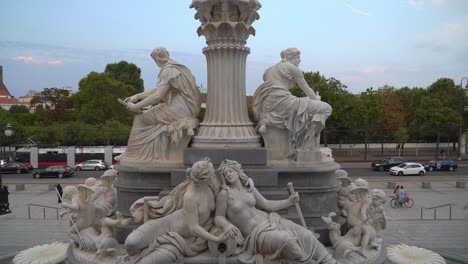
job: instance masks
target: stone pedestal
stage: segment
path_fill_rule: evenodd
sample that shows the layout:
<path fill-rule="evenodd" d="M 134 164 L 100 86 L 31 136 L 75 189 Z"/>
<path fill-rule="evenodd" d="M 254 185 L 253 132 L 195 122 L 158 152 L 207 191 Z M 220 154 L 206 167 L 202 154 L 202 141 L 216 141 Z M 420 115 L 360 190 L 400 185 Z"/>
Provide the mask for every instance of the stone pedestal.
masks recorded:
<path fill-rule="evenodd" d="M 286 199 L 289 195 L 287 188 L 288 182 L 292 182 L 295 190 L 300 193 L 300 206 L 308 228 L 322 235 L 320 239 L 323 243 L 328 242 L 328 229 L 320 217 L 332 212 L 337 212 L 337 190 L 339 185 L 335 172 L 341 166 L 333 161 L 326 162 L 304 163 L 267 164 L 267 152 L 263 147 L 254 149 L 235 150 L 205 149 L 187 149 L 184 154 L 184 165 L 176 167 L 141 168 L 118 165 L 119 175 L 114 183 L 118 195 L 117 210 L 122 212 L 125 216 L 130 216 L 129 208 L 136 200 L 144 196 L 166 195 L 172 188 L 184 180 L 186 176 L 185 170 L 197 161 L 205 157 L 209 157 L 216 168 L 225 159 L 232 159 L 241 163 L 246 174 L 253 179 L 256 187 L 267 199 Z M 116 228 L 115 238 L 123 242 L 134 226 Z M 295 207 L 291 207 L 286 210 L 280 211 L 281 215 L 294 221 L 300 223 Z"/>

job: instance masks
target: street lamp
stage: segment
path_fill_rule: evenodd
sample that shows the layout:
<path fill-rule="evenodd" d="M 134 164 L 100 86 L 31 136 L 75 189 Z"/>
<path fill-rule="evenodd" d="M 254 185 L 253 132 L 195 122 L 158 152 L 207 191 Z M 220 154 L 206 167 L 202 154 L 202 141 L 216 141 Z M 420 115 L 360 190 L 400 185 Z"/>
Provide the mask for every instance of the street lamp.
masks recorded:
<path fill-rule="evenodd" d="M 459 125 L 458 142 L 458 160 L 461 160 L 462 158 L 462 150 L 464 151 L 464 147 L 463 145 L 463 149 L 462 148 L 462 144 L 464 145 L 464 140 L 462 143 L 463 127 L 464 125 L 463 113 L 464 111 L 463 100 L 465 96 L 465 92 L 468 88 L 468 79 L 467 77 L 463 77 L 461 80 L 460 85 L 461 91 L 462 93 L 459 99 L 459 112 L 462 119 L 461 120 Z M 464 89 L 462 84 L 465 79 L 467 82 L 465 87 Z"/>
<path fill-rule="evenodd" d="M 13 126 L 12 128 L 11 124 L 8 123 L 5 128 L 4 135 L 7 137 L 11 137 L 14 133 Z M 11 150 L 9 147 L 9 153 L 8 151 L 10 158 L 11 156 Z"/>
<path fill-rule="evenodd" d="M 5 130 L 4 132 L 5 136 L 9 137 L 13 135 L 14 134 L 13 127 L 12 128 L 11 124 L 8 123 L 6 126 Z"/>

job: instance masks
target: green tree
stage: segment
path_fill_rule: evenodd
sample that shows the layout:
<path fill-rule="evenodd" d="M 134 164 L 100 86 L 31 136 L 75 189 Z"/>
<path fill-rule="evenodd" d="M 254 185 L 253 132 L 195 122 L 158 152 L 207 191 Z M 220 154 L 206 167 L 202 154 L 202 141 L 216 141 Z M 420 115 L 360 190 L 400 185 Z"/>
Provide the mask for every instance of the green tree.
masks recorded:
<path fill-rule="evenodd" d="M 9 113 L 12 114 L 18 114 L 29 113 L 29 109 L 26 106 L 22 105 L 14 105 L 9 109 Z"/>
<path fill-rule="evenodd" d="M 38 116 L 42 117 L 43 120 L 49 120 L 56 121 L 63 120 L 66 115 L 66 112 L 72 108 L 72 104 L 69 91 L 65 89 L 53 88 L 45 88 L 42 92 L 36 95 L 31 99 L 30 103 L 30 107 L 36 111 Z"/>
<path fill-rule="evenodd" d="M 107 65 L 104 73 L 109 77 L 113 79 L 118 80 L 124 83 L 133 87 L 136 93 L 143 92 L 144 90 L 144 82 L 141 76 L 141 69 L 134 64 L 126 61 L 120 61 L 120 62 Z"/>
<path fill-rule="evenodd" d="M 379 133 L 379 127 L 382 122 L 384 109 L 383 107 L 384 103 L 384 97 L 372 88 L 368 88 L 366 91 L 361 93 L 359 97 L 359 103 L 357 104 L 359 107 L 358 113 L 359 111 L 361 118 L 359 119 L 360 125 L 363 129 L 364 135 L 363 135 L 365 146 L 364 159 L 367 159 L 367 143 L 369 142 L 369 138 Z"/>
<path fill-rule="evenodd" d="M 409 137 L 409 133 L 406 127 L 400 127 L 398 130 L 393 133 L 393 136 L 400 146 L 398 149 L 399 149 L 399 156 L 401 156 L 401 150 L 403 145 L 408 141 Z"/>
<path fill-rule="evenodd" d="M 446 134 L 448 129 L 452 128 L 457 126 L 461 120 L 461 118 L 458 112 L 452 108 L 443 104 L 443 101 L 438 98 L 429 95 L 422 98 L 421 103 L 417 110 L 416 110 L 414 123 L 416 123 L 415 125 L 419 126 L 423 135 L 436 135 L 436 153 L 438 153 L 439 149 L 440 138 L 441 134 Z"/>
<path fill-rule="evenodd" d="M 107 74 L 92 72 L 86 77 L 79 81 L 79 92 L 75 93 L 72 98 L 75 108 L 78 112 L 81 121 L 91 124 L 100 124 L 104 123 L 108 120 L 116 120 L 120 122 L 129 124 L 133 118 L 133 114 L 120 104 L 118 103 L 117 99 L 126 97 L 135 94 L 136 90 L 132 86 L 111 78 Z"/>
<path fill-rule="evenodd" d="M 415 121 L 415 114 L 421 103 L 422 98 L 427 95 L 427 90 L 423 88 L 417 87 L 411 88 L 407 87 L 403 87 L 395 91 L 395 94 L 400 102 L 402 107 L 406 113 L 405 120 L 405 127 L 407 127 L 410 134 L 410 138 L 418 138 L 422 135 L 421 131 L 419 127 Z"/>
<path fill-rule="evenodd" d="M 329 137 L 333 141 L 338 141 L 338 138 L 342 136 L 346 137 L 348 134 L 351 127 L 355 126 L 356 108 L 354 104 L 356 102 L 353 95 L 347 91 L 347 87 L 338 80 L 332 77 L 331 78 L 327 78 L 318 72 L 306 72 L 304 77 L 309 86 L 317 93 L 320 95 L 322 101 L 329 103 L 333 107 L 333 112 L 327 121 L 327 125 L 323 133 L 324 144 L 326 144 Z M 298 97 L 305 97 L 305 94 L 297 85 L 290 90 L 292 94 Z"/>

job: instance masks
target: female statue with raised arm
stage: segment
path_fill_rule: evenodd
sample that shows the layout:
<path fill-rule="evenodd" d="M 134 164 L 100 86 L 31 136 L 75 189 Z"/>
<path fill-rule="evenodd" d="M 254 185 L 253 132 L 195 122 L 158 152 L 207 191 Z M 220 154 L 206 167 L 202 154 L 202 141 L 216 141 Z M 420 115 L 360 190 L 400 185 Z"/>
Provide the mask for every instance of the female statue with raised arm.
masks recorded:
<path fill-rule="evenodd" d="M 297 149 L 307 151 L 316 146 L 317 142 L 316 138 L 324 127 L 326 119 L 331 115 L 332 109 L 330 105 L 317 99 L 316 93 L 309 86 L 304 78 L 303 73 L 298 67 L 300 61 L 300 51 L 295 48 L 289 48 L 281 52 L 281 61 L 266 70 L 263 77 L 264 83 L 259 86 L 253 97 L 253 110 L 255 119 L 259 121 L 257 127 L 262 134 L 266 132 L 268 126 L 289 130 L 289 158 L 295 159 Z M 289 89 L 296 85 L 307 95 L 307 97 L 299 98 L 291 94 Z"/>
<path fill-rule="evenodd" d="M 207 248 L 207 239 L 218 243 L 227 239 L 227 234 L 223 233 L 217 237 L 208 232 L 213 225 L 213 220 L 215 209 L 215 193 L 219 185 L 215 183 L 213 166 L 209 159 L 196 162 L 190 169 L 187 169 L 187 180 L 175 187 L 167 197 L 169 199 L 161 199 L 162 206 L 159 214 L 152 214 L 157 219 L 152 219 L 143 224 L 131 233 L 127 238 L 125 242 L 125 246 L 129 256 L 125 263 L 151 264 L 152 263 L 177 263 L 182 260 L 186 256 L 193 256 Z"/>
<path fill-rule="evenodd" d="M 230 238 L 244 237 L 243 250 L 239 255 L 239 260 L 243 263 L 257 263 L 258 258 L 262 257 L 273 260 L 280 260 L 284 263 L 322 263 L 331 264 L 336 262 L 311 231 L 286 219 L 281 218 L 275 211 L 289 207 L 300 199 L 297 193 L 291 194 L 288 199 L 275 201 L 264 198 L 254 186 L 250 192 L 249 186 L 245 186 L 249 178 L 243 171 L 240 163 L 230 160 L 224 160 L 218 169 L 222 187 L 216 198 L 216 212 L 215 221 L 216 225 L 222 227 Z M 271 211 L 270 214 L 260 209 Z"/>

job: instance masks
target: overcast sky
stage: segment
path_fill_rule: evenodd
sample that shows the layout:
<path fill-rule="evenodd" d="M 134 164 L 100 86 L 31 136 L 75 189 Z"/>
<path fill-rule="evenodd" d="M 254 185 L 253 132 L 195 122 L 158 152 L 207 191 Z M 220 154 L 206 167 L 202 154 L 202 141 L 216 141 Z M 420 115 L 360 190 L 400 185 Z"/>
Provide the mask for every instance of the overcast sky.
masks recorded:
<path fill-rule="evenodd" d="M 251 50 L 247 60 L 247 93 L 252 94 L 261 82 L 264 70 L 280 60 L 279 54 L 284 48 L 297 47 L 302 51 L 302 61 L 300 68 L 304 71 L 319 71 L 328 78 L 333 77 L 345 84 L 351 93 L 359 93 L 370 87 L 378 88 L 384 85 L 417 87 L 426 87 L 441 77 L 453 78 L 458 85 L 463 76 L 468 76 L 468 0 L 274 0 L 260 0 L 263 6 L 259 11 L 260 19 L 252 24 L 257 32 L 246 41 Z M 40 91 L 44 88 L 69 86 L 78 91 L 78 81 L 92 71 L 103 72 L 106 64 L 125 60 L 135 64 L 142 69 L 145 89 L 153 88 L 157 82 L 158 69 L 149 54 L 154 47 L 165 46 L 174 59 L 188 66 L 194 74 L 198 84 L 207 84 L 206 61 L 201 49 L 206 46 L 204 37 L 199 37 L 196 32 L 200 23 L 193 18 L 195 10 L 189 8 L 191 0 L 77 0 L 73 1 L 53 0 L 3 0 L 0 4 L 0 63 L 3 67 L 4 83 L 15 97 L 23 96 L 31 89 Z"/>

